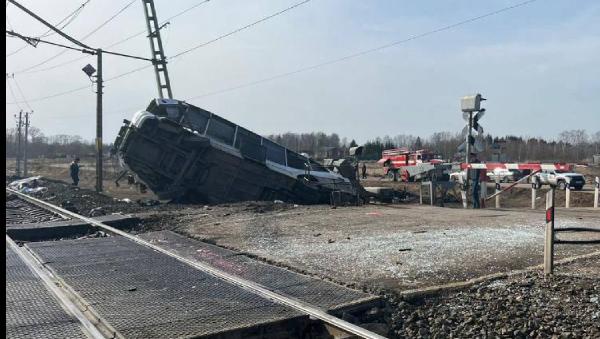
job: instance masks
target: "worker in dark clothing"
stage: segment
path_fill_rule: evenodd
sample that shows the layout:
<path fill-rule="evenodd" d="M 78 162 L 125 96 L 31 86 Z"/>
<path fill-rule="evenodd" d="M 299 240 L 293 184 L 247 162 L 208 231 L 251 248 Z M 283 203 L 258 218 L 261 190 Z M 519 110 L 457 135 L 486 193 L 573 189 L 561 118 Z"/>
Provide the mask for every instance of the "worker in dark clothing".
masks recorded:
<path fill-rule="evenodd" d="M 362 179 L 366 179 L 367 177 L 367 173 L 366 175 L 367 168 L 365 163 L 363 163 L 362 166 Z"/>
<path fill-rule="evenodd" d="M 80 159 L 78 157 L 74 159 L 70 166 L 70 175 L 73 181 L 73 186 L 78 186 L 79 180 L 79 170 L 80 168 L 79 163 Z"/>

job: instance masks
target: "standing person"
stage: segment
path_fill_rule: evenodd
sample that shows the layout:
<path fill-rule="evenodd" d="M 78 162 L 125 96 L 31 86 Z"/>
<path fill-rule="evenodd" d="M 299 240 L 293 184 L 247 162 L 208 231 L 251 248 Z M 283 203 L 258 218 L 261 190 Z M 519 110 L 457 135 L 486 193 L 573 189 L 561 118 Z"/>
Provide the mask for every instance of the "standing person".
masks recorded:
<path fill-rule="evenodd" d="M 366 179 L 367 178 L 366 169 L 367 171 L 366 163 L 363 162 L 362 167 L 362 179 Z"/>
<path fill-rule="evenodd" d="M 70 166 L 70 175 L 73 181 L 73 186 L 78 186 L 79 180 L 79 167 L 80 169 L 79 162 L 80 161 L 79 157 L 76 157 L 73 161 Z"/>

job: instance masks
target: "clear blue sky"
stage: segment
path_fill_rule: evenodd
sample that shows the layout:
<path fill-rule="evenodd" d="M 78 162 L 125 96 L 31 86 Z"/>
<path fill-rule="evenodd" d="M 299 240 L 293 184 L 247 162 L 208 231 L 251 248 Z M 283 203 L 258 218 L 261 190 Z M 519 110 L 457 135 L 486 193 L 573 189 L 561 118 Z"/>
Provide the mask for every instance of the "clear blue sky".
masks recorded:
<path fill-rule="evenodd" d="M 438 131 L 458 132 L 462 126 L 459 97 L 479 91 L 487 98 L 487 114 L 482 123 L 486 131 L 496 135 L 513 134 L 531 136 L 554 137 L 563 129 L 586 129 L 590 132 L 600 131 L 600 1 L 539 0 L 525 6 L 452 29 L 346 61 L 232 91 L 191 100 L 193 104 L 203 107 L 262 134 L 315 131 L 336 132 L 341 136 L 361 142 L 377 136 L 403 134 L 426 136 Z M 313 0 L 286 13 L 174 60 L 169 65 L 175 97 L 185 99 L 285 73 L 422 33 L 514 4 L 520 1 L 498 0 L 483 1 Z M 299 2 L 285 0 L 213 0 L 173 20 L 163 33 L 167 55 L 173 55 L 191 45 L 199 44 Z M 35 112 L 31 122 L 48 134 L 77 134 L 89 139 L 94 136 L 95 98 L 90 88 L 67 95 L 30 103 Z M 123 119 L 144 108 L 156 94 L 153 72 L 150 68 L 105 84 L 105 143 L 113 140 Z M 94 57 L 90 57 L 49 71 L 14 75 L 26 98 L 33 99 L 87 85 L 89 81 L 80 69 L 87 63 L 95 64 Z M 94 46 L 105 46 L 145 28 L 142 6 L 139 0 L 85 42 Z M 129 0 L 91 1 L 66 31 L 76 37 L 83 36 L 124 6 Z M 84 0 L 41 1 L 23 0 L 23 4 L 54 23 L 80 5 Z M 36 49 L 29 47 L 7 58 L 7 72 L 14 72 L 40 62 L 61 50 L 54 47 L 40 46 Z M 9 4 L 8 17 L 15 31 L 35 36 L 46 29 Z M 143 66 L 144 62 L 108 57 L 104 60 L 106 78 Z M 166 18 L 194 4 L 200 0 L 156 1 L 160 18 Z M 147 39 L 142 35 L 112 49 L 145 56 L 150 54 Z M 68 52 L 38 68 L 51 66 L 79 57 L 78 52 Z M 17 106 L 6 104 L 6 123 L 13 126 Z M 24 45 L 22 41 L 7 38 L 7 54 Z M 7 88 L 6 102 L 15 101 Z M 53 41 L 63 41 L 51 35 Z"/>

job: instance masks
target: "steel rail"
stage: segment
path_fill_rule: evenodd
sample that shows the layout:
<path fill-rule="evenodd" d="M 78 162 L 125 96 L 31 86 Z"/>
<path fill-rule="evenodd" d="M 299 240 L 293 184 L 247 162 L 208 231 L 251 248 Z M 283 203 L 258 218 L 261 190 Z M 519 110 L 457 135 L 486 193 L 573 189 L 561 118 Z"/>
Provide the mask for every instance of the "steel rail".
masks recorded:
<path fill-rule="evenodd" d="M 100 331 L 83 313 L 65 294 L 62 290 L 34 257 L 26 251 L 21 249 L 7 234 L 6 237 L 6 241 L 7 247 L 12 249 L 24 262 L 42 281 L 45 286 L 56 298 L 66 311 L 76 317 L 89 337 L 93 339 L 106 339 L 107 337 L 100 332 Z"/>
<path fill-rule="evenodd" d="M 177 260 L 211 275 L 240 287 L 262 297 L 290 307 L 298 311 L 320 320 L 329 325 L 350 334 L 369 339 L 382 339 L 387 337 L 385 337 L 327 313 L 319 308 L 296 299 L 272 291 L 259 284 L 222 271 L 206 264 L 191 260 L 123 231 L 107 225 L 92 218 L 86 217 L 11 189 L 6 188 L 7 192 L 17 195 L 27 201 L 33 202 L 37 202 L 38 206 L 44 206 L 49 209 L 60 212 L 110 232 L 124 237 L 138 244 L 142 245 L 169 256 Z"/>

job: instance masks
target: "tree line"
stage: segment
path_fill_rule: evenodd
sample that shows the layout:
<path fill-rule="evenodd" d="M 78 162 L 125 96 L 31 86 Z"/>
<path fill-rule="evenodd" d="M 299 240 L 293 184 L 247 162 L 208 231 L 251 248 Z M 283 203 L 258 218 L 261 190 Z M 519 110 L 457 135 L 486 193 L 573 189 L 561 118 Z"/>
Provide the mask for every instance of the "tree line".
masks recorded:
<path fill-rule="evenodd" d="M 27 153 L 29 158 L 38 158 L 42 157 L 49 158 L 64 158 L 68 156 L 76 156 L 83 157 L 95 155 L 95 144 L 93 140 L 84 140 L 81 136 L 75 135 L 59 135 L 45 136 L 41 129 L 30 125 L 28 132 L 28 138 Z M 18 133 L 16 128 L 6 128 L 6 146 L 5 150 L 7 159 L 16 157 L 18 148 Z M 22 153 L 25 141 L 24 127 L 21 132 L 21 151 Z"/>
<path fill-rule="evenodd" d="M 510 135 L 504 136 L 494 136 L 488 134 L 478 138 L 483 148 L 482 152 L 478 154 L 478 158 L 483 161 L 522 162 L 532 161 L 553 162 L 573 162 L 590 161 L 593 154 L 600 154 L 600 131 L 590 134 L 581 129 L 563 131 L 556 138 L 551 139 Z M 437 132 L 427 137 L 402 134 L 393 137 L 389 136 L 378 137 L 367 141 L 363 144 L 363 153 L 359 160 L 379 160 L 383 150 L 401 147 L 405 147 L 411 150 L 428 149 L 444 160 L 453 161 L 463 161 L 464 153 L 458 153 L 458 147 L 466 140 L 460 133 L 442 132 Z M 290 133 L 271 135 L 267 137 L 294 151 L 308 154 L 318 159 L 329 157 L 338 157 L 348 155 L 348 149 L 358 144 L 353 140 L 349 141 L 345 138 L 340 138 L 337 133 L 327 134 L 319 131 L 310 133 Z"/>
<path fill-rule="evenodd" d="M 479 138 L 484 150 L 477 156 L 483 161 L 514 161 L 573 162 L 590 161 L 593 154 L 600 154 L 600 131 L 589 133 L 581 129 L 563 131 L 555 139 L 550 139 L 510 135 L 504 136 L 493 136 L 489 134 Z M 393 137 L 385 136 L 369 140 L 362 145 L 364 149 L 360 160 L 378 160 L 383 150 L 400 147 L 404 147 L 414 150 L 427 148 L 443 159 L 451 161 L 461 161 L 465 156 L 457 152 L 457 147 L 465 141 L 459 133 L 437 132 L 427 137 L 402 134 Z M 299 153 L 306 153 L 317 159 L 347 157 L 349 148 L 357 145 L 356 141 L 341 137 L 335 133 L 328 134 L 323 132 L 297 133 L 283 133 L 266 136 L 272 140 Z M 32 158 L 43 157 L 95 156 L 95 145 L 93 140 L 86 140 L 76 135 L 58 135 L 46 136 L 39 128 L 30 126 L 28 138 L 28 156 Z M 15 157 L 17 153 L 17 133 L 15 128 L 6 128 L 6 157 Z M 105 150 L 109 150 L 111 145 L 105 145 Z M 24 142 L 24 134 L 21 141 Z"/>
<path fill-rule="evenodd" d="M 484 150 L 478 154 L 478 158 L 483 161 L 520 162 L 534 161 L 551 162 L 574 162 L 591 161 L 593 154 L 600 154 L 600 130 L 590 135 L 584 130 L 567 130 L 560 133 L 557 138 L 551 139 L 510 135 L 504 136 L 493 136 L 488 134 L 479 138 Z M 426 138 L 410 135 L 400 135 L 392 138 L 388 136 L 367 141 L 364 145 L 365 149 L 363 155 L 364 160 L 371 160 L 380 159 L 382 150 L 397 147 L 406 147 L 412 150 L 421 149 L 426 149 L 430 150 L 443 159 L 451 161 L 462 161 L 464 154 L 457 151 L 459 146 L 466 140 L 460 133 L 437 132 Z"/>

